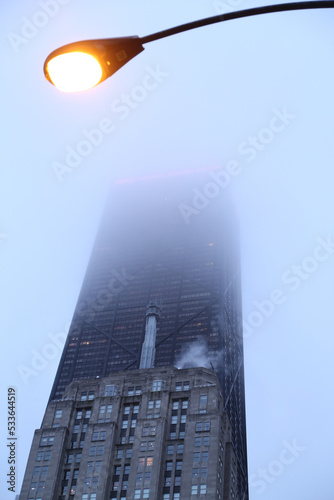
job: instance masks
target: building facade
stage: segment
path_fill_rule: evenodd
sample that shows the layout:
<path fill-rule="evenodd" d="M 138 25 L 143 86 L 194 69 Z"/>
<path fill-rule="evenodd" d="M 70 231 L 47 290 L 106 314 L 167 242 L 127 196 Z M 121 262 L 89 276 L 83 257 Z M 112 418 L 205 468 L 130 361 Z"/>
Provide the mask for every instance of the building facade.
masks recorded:
<path fill-rule="evenodd" d="M 239 249 L 236 218 L 232 207 L 219 190 L 220 174 L 194 176 L 122 184 L 114 187 L 98 232 L 51 394 L 47 411 L 63 399 L 69 385 L 89 379 L 102 379 L 122 373 L 137 373 L 140 366 L 151 366 L 140 362 L 147 345 L 151 345 L 145 360 L 152 359 L 152 338 L 155 343 L 154 356 L 154 368 L 171 367 L 181 368 L 180 373 L 189 367 L 205 367 L 216 373 L 221 387 L 221 417 L 229 421 L 230 439 L 223 451 L 232 457 L 223 464 L 236 462 L 234 495 L 237 499 L 248 500 L 245 409 Z M 147 315 L 148 307 L 156 308 L 154 334 L 145 337 L 148 321 Z M 217 487 L 214 494 L 204 492 L 204 485 L 196 484 L 206 499 L 218 498 Z M 222 498 L 231 498 L 221 489 Z M 91 498 L 79 496 L 80 500 L 95 500 Z"/>
<path fill-rule="evenodd" d="M 237 481 L 238 465 L 233 449 L 231 427 L 226 412 L 222 412 L 224 402 L 218 378 L 213 370 L 202 368 L 179 369 L 167 367 L 120 372 L 109 377 L 71 382 L 64 394 L 63 399 L 49 403 L 41 428 L 35 432 L 20 500 L 74 500 L 141 499 L 158 500 L 235 499 L 240 498 Z"/>

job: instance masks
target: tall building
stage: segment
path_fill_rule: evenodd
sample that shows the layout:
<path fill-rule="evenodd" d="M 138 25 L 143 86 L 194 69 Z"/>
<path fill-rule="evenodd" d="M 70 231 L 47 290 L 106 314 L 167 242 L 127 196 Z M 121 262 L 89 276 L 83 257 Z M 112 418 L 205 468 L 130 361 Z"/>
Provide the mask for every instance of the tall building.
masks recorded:
<path fill-rule="evenodd" d="M 205 482 L 192 484 L 195 498 L 216 498 L 227 498 L 247 499 L 247 466 L 241 304 L 239 251 L 235 215 L 221 188 L 220 172 L 211 174 L 119 184 L 112 191 L 95 243 L 51 394 L 46 414 L 56 407 L 69 404 L 64 395 L 80 381 L 99 378 L 101 383 L 108 377 L 128 376 L 147 377 L 152 371 L 166 369 L 161 381 L 166 386 L 164 425 L 171 425 L 173 397 L 170 377 L 186 375 L 184 382 L 190 382 L 187 368 L 203 367 L 219 380 L 216 396 L 207 394 L 220 403 L 215 411 L 225 423 L 220 425 L 220 431 L 230 436 L 224 445 L 225 453 L 229 452 L 229 458 L 220 458 L 230 467 L 229 482 L 233 473 L 235 483 L 233 487 L 226 486 L 228 476 L 224 470 L 225 483 L 214 491 L 206 490 Z M 64 422 L 60 463 L 71 449 L 69 438 L 74 420 L 75 403 L 67 411 L 68 420 Z M 164 443 L 156 447 L 154 456 L 159 476 L 164 474 L 167 450 L 166 439 L 172 439 L 164 428 Z M 165 492 L 166 499 L 191 498 L 182 478 L 173 493 Z M 94 496 L 82 491 L 80 464 L 75 499 L 93 500 Z M 118 441 L 116 430 L 104 430 L 113 433 L 113 446 L 110 452 L 109 469 L 114 461 Z M 57 493 L 41 498 L 72 499 L 70 492 L 62 495 L 59 489 L 61 480 L 57 475 Z M 124 498 L 120 496 L 108 496 L 107 490 L 98 489 L 96 500 L 107 498 Z M 157 496 L 150 490 L 150 498 L 161 498 L 163 485 L 160 481 L 156 485 Z M 124 410 L 122 401 L 113 424 L 117 427 Z M 29 459 L 24 485 L 27 487 L 32 466 Z M 196 404 L 191 390 L 188 402 L 195 411 Z M 113 494 L 110 469 L 106 487 Z M 146 498 L 130 493 L 130 482 L 127 498 Z M 51 421 L 45 417 L 43 424 L 52 428 Z M 98 422 L 87 423 L 90 432 Z M 22 489 L 21 500 L 39 497 L 23 495 Z M 82 443 L 83 447 L 82 457 L 86 456 L 86 444 Z M 188 462 L 183 458 L 182 475 Z M 186 439 L 187 430 L 183 436 L 177 435 L 177 439 Z M 193 379 L 201 377 L 194 372 Z M 144 404 L 138 400 L 139 408 Z"/>

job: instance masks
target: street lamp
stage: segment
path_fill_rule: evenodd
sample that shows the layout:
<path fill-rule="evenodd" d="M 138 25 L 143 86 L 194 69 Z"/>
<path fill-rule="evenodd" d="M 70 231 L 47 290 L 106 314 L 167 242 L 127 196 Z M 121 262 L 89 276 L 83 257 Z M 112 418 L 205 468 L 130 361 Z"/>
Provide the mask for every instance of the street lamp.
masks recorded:
<path fill-rule="evenodd" d="M 61 47 L 52 52 L 47 58 L 44 64 L 44 73 L 47 79 L 60 90 L 66 92 L 74 92 L 86 90 L 93 87 L 108 78 L 129 61 L 144 50 L 143 45 L 150 42 L 196 28 L 220 22 L 263 14 L 287 11 L 326 8 L 334 8 L 334 1 L 310 1 L 279 4 L 247 9 L 215 16 L 188 23 L 140 38 L 137 36 L 91 40 L 72 43 Z"/>

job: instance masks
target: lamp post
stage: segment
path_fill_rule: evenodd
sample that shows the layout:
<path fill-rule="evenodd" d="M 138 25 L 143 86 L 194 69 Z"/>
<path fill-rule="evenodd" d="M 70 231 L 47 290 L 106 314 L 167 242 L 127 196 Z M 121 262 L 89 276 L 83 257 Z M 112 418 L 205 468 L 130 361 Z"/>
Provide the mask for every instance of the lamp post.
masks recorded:
<path fill-rule="evenodd" d="M 159 32 L 143 37 L 134 36 L 89 40 L 71 43 L 57 49 L 48 56 L 44 64 L 44 73 L 47 79 L 60 90 L 66 92 L 74 92 L 86 90 L 95 86 L 111 76 L 129 61 L 144 50 L 144 44 L 197 28 L 225 21 L 258 15 L 278 12 L 329 8 L 334 8 L 334 1 L 309 1 L 288 3 L 246 9 L 215 16 L 188 23 Z"/>

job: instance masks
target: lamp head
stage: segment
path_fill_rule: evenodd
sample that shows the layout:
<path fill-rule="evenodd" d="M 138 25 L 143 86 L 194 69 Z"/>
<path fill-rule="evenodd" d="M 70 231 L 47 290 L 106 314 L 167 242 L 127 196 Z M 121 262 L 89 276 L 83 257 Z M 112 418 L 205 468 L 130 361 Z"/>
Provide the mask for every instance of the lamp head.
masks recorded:
<path fill-rule="evenodd" d="M 75 92 L 89 89 L 102 82 L 113 74 L 130 60 L 144 50 L 139 37 L 134 36 L 132 37 L 126 37 L 90 40 L 72 43 L 61 47 L 52 52 L 47 58 L 44 64 L 44 73 L 47 79 L 60 90 L 66 92 Z"/>

